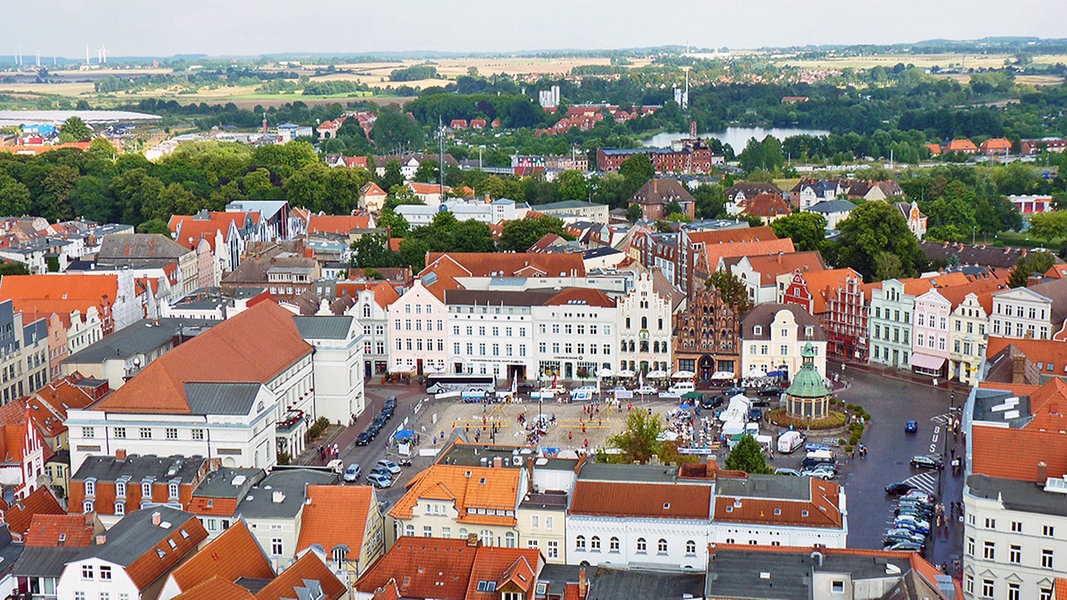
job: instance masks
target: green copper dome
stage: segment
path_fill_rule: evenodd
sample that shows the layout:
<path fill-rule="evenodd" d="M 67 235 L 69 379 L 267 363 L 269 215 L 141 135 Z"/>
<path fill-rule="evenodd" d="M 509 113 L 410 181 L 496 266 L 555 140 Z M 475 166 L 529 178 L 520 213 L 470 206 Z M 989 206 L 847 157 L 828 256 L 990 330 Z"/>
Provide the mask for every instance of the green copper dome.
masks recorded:
<path fill-rule="evenodd" d="M 804 345 L 801 355 L 803 360 L 803 364 L 791 383 L 790 387 L 786 390 L 786 394 L 798 398 L 822 398 L 829 395 L 823 383 L 823 378 L 818 372 L 814 364 L 815 351 L 813 345 L 809 342 Z"/>

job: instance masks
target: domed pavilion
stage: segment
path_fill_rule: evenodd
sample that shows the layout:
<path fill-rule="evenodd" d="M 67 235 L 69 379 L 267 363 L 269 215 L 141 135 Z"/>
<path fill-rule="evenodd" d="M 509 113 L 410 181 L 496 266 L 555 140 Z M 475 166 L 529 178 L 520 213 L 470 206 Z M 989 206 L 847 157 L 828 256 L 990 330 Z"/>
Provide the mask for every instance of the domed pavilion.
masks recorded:
<path fill-rule="evenodd" d="M 814 365 L 815 355 L 815 348 L 809 341 L 801 351 L 802 365 L 786 392 L 787 406 L 787 414 L 792 417 L 813 420 L 818 420 L 829 416 L 829 399 L 831 395 L 824 384 L 823 379 Z"/>

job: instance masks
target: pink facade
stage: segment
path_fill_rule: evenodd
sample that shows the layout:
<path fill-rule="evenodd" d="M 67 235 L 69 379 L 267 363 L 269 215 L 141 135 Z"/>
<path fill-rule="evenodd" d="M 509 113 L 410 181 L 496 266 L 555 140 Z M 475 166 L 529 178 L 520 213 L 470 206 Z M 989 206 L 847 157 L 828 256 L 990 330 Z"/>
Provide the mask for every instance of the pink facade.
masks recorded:
<path fill-rule="evenodd" d="M 949 318 L 952 308 L 951 302 L 944 298 L 935 288 L 915 298 L 912 345 L 913 343 L 911 363 L 914 371 L 933 376 L 944 375 L 945 365 L 949 357 L 950 344 L 949 337 Z"/>

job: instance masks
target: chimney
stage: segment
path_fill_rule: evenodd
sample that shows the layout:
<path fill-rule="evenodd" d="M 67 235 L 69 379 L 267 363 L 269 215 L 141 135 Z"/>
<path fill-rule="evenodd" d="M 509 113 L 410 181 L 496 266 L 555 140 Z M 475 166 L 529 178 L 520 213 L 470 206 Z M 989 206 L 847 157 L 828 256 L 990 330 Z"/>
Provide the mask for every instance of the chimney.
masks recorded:
<path fill-rule="evenodd" d="M 588 589 L 588 583 L 586 571 L 585 567 L 581 567 L 579 572 L 578 591 L 579 598 L 583 600 L 587 597 Z"/>
<path fill-rule="evenodd" d="M 96 545 L 99 546 L 105 545 L 106 541 L 106 535 L 104 534 L 98 534 L 95 539 L 96 541 Z"/>
<path fill-rule="evenodd" d="M 157 526 L 161 525 L 161 513 L 157 511 L 152 513 L 151 519 L 152 525 Z"/>
<path fill-rule="evenodd" d="M 782 263 L 783 251 L 779 251 L 777 256 L 777 260 L 778 264 L 781 264 Z"/>
<path fill-rule="evenodd" d="M 1026 383 L 1025 368 L 1026 356 L 1020 353 L 1012 356 L 1012 374 L 1011 383 L 1014 385 L 1022 385 Z"/>
<path fill-rule="evenodd" d="M 1037 483 L 1043 485 L 1048 478 L 1048 470 L 1047 465 L 1044 461 L 1040 461 L 1037 465 Z"/>
<path fill-rule="evenodd" d="M 493 467 L 496 468 L 501 468 L 502 466 L 502 462 L 503 462 L 501 457 L 498 456 L 493 458 Z"/>
<path fill-rule="evenodd" d="M 479 547 L 479 539 L 477 533 L 469 533 L 467 537 L 467 547 Z"/>
<path fill-rule="evenodd" d="M 127 456 L 127 449 L 116 449 L 115 454 L 116 459 L 121 461 L 126 460 Z"/>

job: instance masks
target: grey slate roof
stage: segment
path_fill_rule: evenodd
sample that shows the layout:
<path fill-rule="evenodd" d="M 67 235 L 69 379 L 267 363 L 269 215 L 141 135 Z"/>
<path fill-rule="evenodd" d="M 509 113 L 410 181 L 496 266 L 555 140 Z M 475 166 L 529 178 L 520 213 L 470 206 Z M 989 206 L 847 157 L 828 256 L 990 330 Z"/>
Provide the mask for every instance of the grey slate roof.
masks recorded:
<path fill-rule="evenodd" d="M 716 496 L 760 498 L 803 501 L 810 500 L 811 490 L 810 479 L 803 477 L 784 477 L 773 475 L 765 475 L 751 474 L 744 478 L 717 478 Z"/>
<path fill-rule="evenodd" d="M 991 245 L 922 241 L 920 246 L 926 258 L 932 261 L 939 260 L 950 262 L 954 255 L 961 264 L 974 264 L 991 267 L 1010 268 L 1014 267 L 1018 260 L 1028 254 L 1030 250 L 1026 248 L 1010 247 L 996 247 Z"/>
<path fill-rule="evenodd" d="M 810 212 L 814 212 L 822 214 L 829 214 L 834 213 L 849 212 L 856 208 L 856 205 L 846 200 L 826 200 L 817 203 L 808 209 Z"/>
<path fill-rule="evenodd" d="M 194 490 L 193 497 L 216 498 L 243 498 L 251 487 L 258 484 L 265 476 L 263 469 L 247 468 L 235 468 L 223 467 L 209 473 Z M 244 476 L 243 480 L 237 479 Z"/>
<path fill-rule="evenodd" d="M 540 212 L 558 210 L 571 210 L 581 208 L 592 208 L 605 206 L 600 204 L 575 200 L 562 201 L 535 205 L 531 206 L 531 209 Z"/>
<path fill-rule="evenodd" d="M 654 483 L 671 483 L 675 481 L 679 471 L 678 467 L 650 465 L 609 464 L 603 463 L 586 463 L 582 468 L 578 478 L 584 481 L 649 482 Z"/>
<path fill-rule="evenodd" d="M 591 576 L 587 600 L 616 600 L 620 598 L 655 598 L 660 599 L 689 597 L 697 598 L 703 595 L 705 577 L 703 572 L 690 573 L 673 571 L 667 572 L 599 567 Z"/>
<path fill-rule="evenodd" d="M 549 290 L 503 291 L 497 290 L 458 290 L 445 290 L 445 296 L 444 301 L 446 305 L 483 305 L 506 306 L 543 306 L 560 292 Z"/>
<path fill-rule="evenodd" d="M 48 339 L 47 320 L 43 318 L 39 318 L 31 323 L 24 325 L 23 330 L 23 342 L 24 346 L 32 346 L 35 342 Z"/>
<path fill-rule="evenodd" d="M 24 547 L 22 543 L 14 543 L 9 528 L 6 524 L 0 524 L 0 574 L 6 574 L 11 572 L 15 563 L 20 557 L 23 552 Z"/>
<path fill-rule="evenodd" d="M 974 393 L 973 409 L 971 415 L 972 421 L 978 421 L 998 423 L 1004 423 L 1013 428 L 1022 428 L 1032 420 L 1032 413 L 1029 395 L 1018 395 L 1007 391 L 983 388 L 975 388 Z M 992 410 L 998 406 L 1003 406 L 1010 398 L 1015 405 L 1008 410 Z M 1009 348 L 1005 348 L 998 356 L 1007 352 Z M 1009 357 L 1007 361 L 1009 368 L 1011 362 Z"/>
<path fill-rule="evenodd" d="M 148 259 L 177 259 L 193 251 L 166 236 L 159 234 L 117 234 L 106 236 L 102 241 L 100 250 L 98 254 L 98 262 L 123 262 L 132 260 L 137 261 Z"/>
<path fill-rule="evenodd" d="M 185 383 L 184 387 L 191 415 L 248 415 L 263 384 L 256 382 L 206 382 L 204 383 Z"/>
<path fill-rule="evenodd" d="M 304 340 L 325 339 L 343 340 L 347 338 L 354 320 L 353 316 L 295 316 L 293 319 L 299 333 Z"/>
<path fill-rule="evenodd" d="M 967 484 L 971 494 L 977 497 L 994 500 L 1000 498 L 1005 510 L 1028 512 L 1039 514 L 1061 516 L 1067 516 L 1067 504 L 1064 500 L 1064 494 L 1045 491 L 1031 482 L 997 478 L 993 478 L 982 474 L 974 474 L 967 477 Z"/>
<path fill-rule="evenodd" d="M 150 477 L 162 482 L 177 479 L 186 484 L 195 481 L 206 459 L 200 456 L 185 457 L 181 456 L 162 457 L 151 455 L 129 455 L 124 461 L 111 456 L 88 456 L 78 470 L 71 478 L 72 481 L 83 481 L 93 477 L 99 482 L 113 482 L 123 477 L 128 477 L 132 483 L 139 483 L 144 479 Z"/>
<path fill-rule="evenodd" d="M 258 486 L 249 491 L 247 496 L 238 503 L 238 514 L 248 519 L 290 519 L 295 517 L 304 504 L 306 485 L 330 485 L 337 482 L 337 474 L 307 469 L 276 469 L 273 473 L 261 481 Z M 274 502 L 274 492 L 281 492 L 285 497 L 279 502 Z"/>
<path fill-rule="evenodd" d="M 818 558 L 813 558 L 810 549 L 799 552 L 767 552 L 727 549 L 718 549 L 710 560 L 706 580 L 706 586 L 699 594 L 706 597 L 788 600 L 808 600 L 812 597 L 811 582 L 813 571 L 829 573 L 849 573 L 854 581 L 887 578 L 887 565 L 892 564 L 899 572 L 896 576 L 902 579 L 911 570 L 908 553 L 900 553 L 900 558 L 830 554 L 822 554 L 822 566 L 817 565 Z M 764 572 L 769 577 L 761 577 Z"/>
<path fill-rule="evenodd" d="M 124 359 L 140 354 L 147 354 L 169 343 L 180 332 L 186 338 L 192 337 L 216 325 L 218 321 L 184 318 L 166 318 L 157 320 L 143 319 L 113 333 L 67 358 L 63 362 L 88 363 L 95 363 L 108 359 Z"/>
<path fill-rule="evenodd" d="M 809 341 L 826 341 L 825 333 L 820 323 L 810 314 L 798 305 L 788 304 L 767 303 L 755 306 L 744 318 L 742 322 L 741 334 L 743 340 L 771 340 L 771 334 L 770 327 L 779 311 L 784 310 L 792 313 L 798 327 L 797 334 L 799 340 L 811 339 Z M 809 339 L 805 335 L 804 331 L 805 326 L 814 326 L 813 334 Z M 761 326 L 761 334 L 755 334 L 753 328 L 757 325 Z"/>
<path fill-rule="evenodd" d="M 45 577 L 58 578 L 62 573 L 67 563 L 76 560 L 84 549 L 79 547 L 25 547 L 14 566 L 13 575 L 21 577 Z"/>
<path fill-rule="evenodd" d="M 96 558 L 127 567 L 174 532 L 197 518 L 194 514 L 162 505 L 157 505 L 150 509 L 138 510 L 128 513 L 117 523 L 107 531 L 107 542 L 103 545 L 96 545 L 83 549 L 79 559 Z M 161 522 L 170 523 L 170 528 L 152 525 L 152 515 L 158 512 L 161 516 Z"/>

